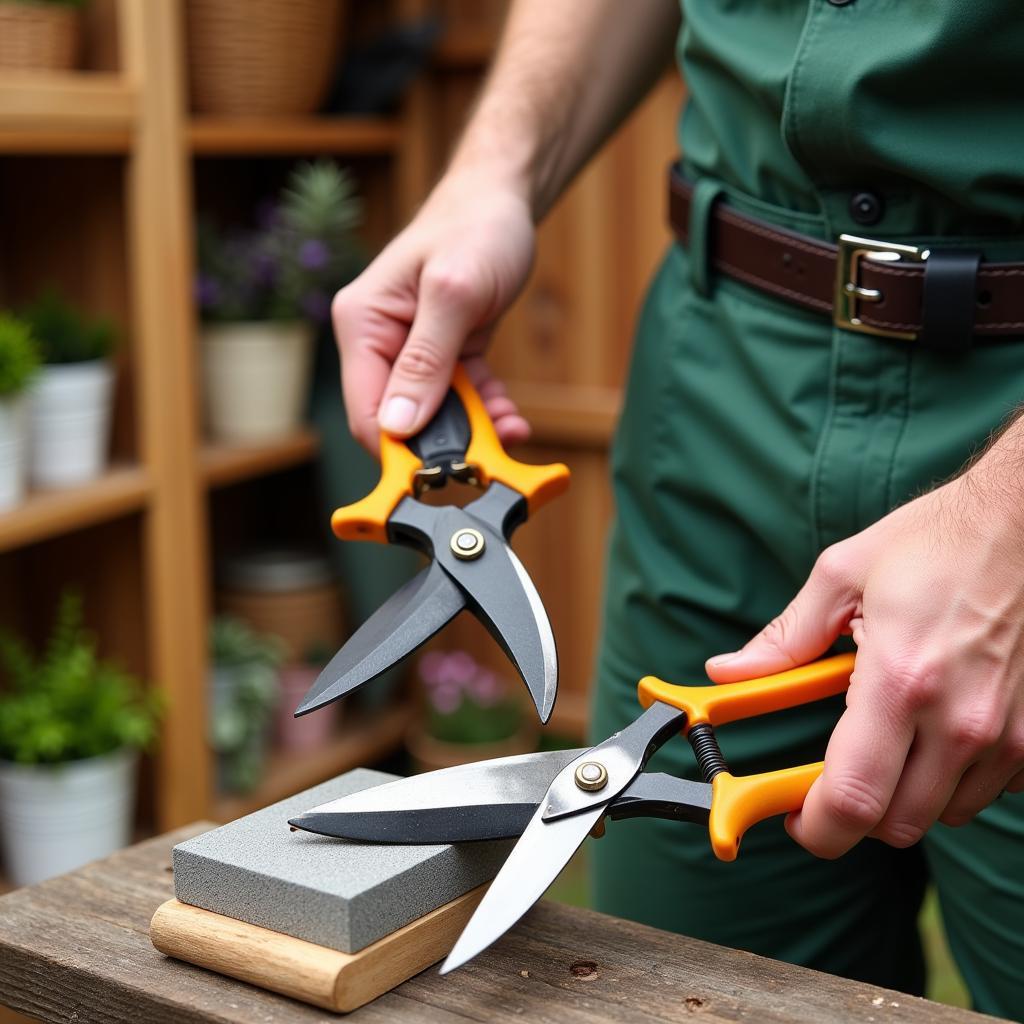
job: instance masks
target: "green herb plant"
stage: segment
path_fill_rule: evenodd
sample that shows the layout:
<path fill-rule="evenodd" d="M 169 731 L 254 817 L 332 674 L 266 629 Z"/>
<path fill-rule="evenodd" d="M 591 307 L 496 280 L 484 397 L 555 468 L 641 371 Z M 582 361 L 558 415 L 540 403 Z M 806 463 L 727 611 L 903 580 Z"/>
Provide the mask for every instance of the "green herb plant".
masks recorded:
<path fill-rule="evenodd" d="M 45 290 L 22 314 L 40 344 L 43 360 L 46 364 L 67 364 L 98 360 L 109 356 L 115 346 L 116 332 L 112 322 L 105 318 L 92 318 L 78 311 L 53 288 Z"/>
<path fill-rule="evenodd" d="M 0 399 L 17 395 L 24 391 L 37 371 L 40 361 L 39 347 L 33 335 L 31 327 L 27 322 L 7 313 L 0 313 Z"/>
<path fill-rule="evenodd" d="M 284 656 L 283 644 L 275 637 L 258 634 L 241 621 L 226 616 L 215 619 L 210 632 L 210 646 L 215 676 L 227 677 L 228 685 L 218 692 L 216 687 L 211 701 L 210 742 L 220 759 L 221 780 L 224 788 L 237 792 L 246 792 L 258 783 L 263 767 L 264 741 L 271 717 L 280 698 L 278 670 Z"/>
<path fill-rule="evenodd" d="M 41 654 L 34 654 L 24 642 L 9 632 L 0 633 L 0 662 L 5 682 L 0 688 L 0 759 L 30 765 L 63 763 L 107 754 L 123 748 L 146 749 L 153 743 L 163 700 L 156 691 L 146 691 L 137 680 L 117 666 L 98 657 L 95 638 L 83 628 L 81 599 L 74 591 L 65 591 L 60 599 L 51 635 Z"/>

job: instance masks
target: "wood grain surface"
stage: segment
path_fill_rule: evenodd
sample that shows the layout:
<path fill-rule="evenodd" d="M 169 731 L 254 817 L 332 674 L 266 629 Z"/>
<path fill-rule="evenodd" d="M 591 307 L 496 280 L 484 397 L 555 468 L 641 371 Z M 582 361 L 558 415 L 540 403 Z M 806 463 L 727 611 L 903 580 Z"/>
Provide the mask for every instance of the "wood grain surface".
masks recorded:
<path fill-rule="evenodd" d="M 349 1016 L 359 1024 L 392 1024 L 414 1020 L 435 1024 L 475 1021 L 587 1024 L 674 1021 L 834 1024 L 856 1021 L 866 1024 L 981 1024 L 982 1016 L 897 993 L 836 978 L 576 908 L 543 902 L 500 942 L 455 974 L 444 978 L 429 969 Z M 212 826 L 198 824 L 158 837 L 62 877 L 0 897 L 0 1000 L 34 1017 L 63 1024 L 206 1024 L 309 1024 L 337 1019 L 329 1013 L 163 956 L 150 945 L 149 922 L 156 908 L 174 895 L 169 856 L 173 845 Z"/>

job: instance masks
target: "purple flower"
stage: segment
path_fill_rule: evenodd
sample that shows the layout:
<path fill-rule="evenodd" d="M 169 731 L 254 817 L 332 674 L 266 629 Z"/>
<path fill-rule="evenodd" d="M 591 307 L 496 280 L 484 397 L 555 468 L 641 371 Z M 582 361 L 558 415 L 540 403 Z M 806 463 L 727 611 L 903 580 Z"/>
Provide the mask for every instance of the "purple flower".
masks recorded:
<path fill-rule="evenodd" d="M 505 695 L 505 687 L 502 680 L 493 672 L 485 669 L 478 672 L 470 681 L 467 687 L 467 691 L 476 702 L 483 707 L 491 707 L 499 703 Z"/>
<path fill-rule="evenodd" d="M 478 671 L 478 666 L 474 659 L 466 651 L 455 651 L 450 654 L 446 668 L 450 677 L 458 686 L 465 687 L 474 677 Z"/>
<path fill-rule="evenodd" d="M 312 271 L 319 270 L 326 266 L 330 257 L 330 253 L 326 244 L 318 239 L 308 239 L 301 244 L 298 255 L 299 263 L 304 269 Z"/>
<path fill-rule="evenodd" d="M 432 706 L 439 714 L 446 715 L 454 713 L 458 708 L 463 698 L 458 687 L 451 685 L 438 685 L 431 690 L 429 695 Z"/>
<path fill-rule="evenodd" d="M 196 276 L 194 290 L 196 302 L 201 309 L 208 309 L 214 306 L 221 300 L 222 290 L 218 281 L 209 275 L 201 273 Z"/>
<path fill-rule="evenodd" d="M 272 255 L 264 251 L 256 250 L 251 257 L 251 265 L 254 282 L 260 287 L 268 287 L 272 285 L 277 273 L 277 263 Z"/>
<path fill-rule="evenodd" d="M 305 294 L 301 301 L 301 308 L 307 318 L 319 324 L 327 321 L 330 309 L 330 300 L 325 293 L 318 291 L 312 291 Z"/>

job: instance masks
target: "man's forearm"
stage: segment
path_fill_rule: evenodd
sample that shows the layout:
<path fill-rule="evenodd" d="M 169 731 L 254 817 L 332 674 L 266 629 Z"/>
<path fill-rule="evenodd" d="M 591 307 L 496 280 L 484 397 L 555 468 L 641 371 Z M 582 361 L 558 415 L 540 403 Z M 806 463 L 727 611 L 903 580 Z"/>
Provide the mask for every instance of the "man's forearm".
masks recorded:
<path fill-rule="evenodd" d="M 966 485 L 965 494 L 971 498 L 980 499 L 993 515 L 1003 513 L 1016 528 L 1024 527 L 1024 407 L 1021 407 L 1007 422 L 980 454 L 972 460 L 960 476 Z"/>
<path fill-rule="evenodd" d="M 544 215 L 575 174 L 652 85 L 668 63 L 679 21 L 679 6 L 676 0 L 516 0 L 509 14 L 501 44 L 475 110 L 452 159 L 451 170 L 478 169 L 522 191 L 538 219 Z"/>

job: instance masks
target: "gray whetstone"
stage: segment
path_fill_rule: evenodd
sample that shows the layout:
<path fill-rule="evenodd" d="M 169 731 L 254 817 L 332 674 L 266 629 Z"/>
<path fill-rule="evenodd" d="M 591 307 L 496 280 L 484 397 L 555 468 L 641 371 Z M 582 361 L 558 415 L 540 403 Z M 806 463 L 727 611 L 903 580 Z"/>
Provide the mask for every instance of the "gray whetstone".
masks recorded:
<path fill-rule="evenodd" d="M 357 769 L 178 845 L 173 850 L 175 893 L 180 901 L 345 952 L 355 952 L 494 877 L 511 848 L 511 841 L 476 842 L 456 845 L 394 846 L 355 843 L 289 830 L 288 819 L 323 802 L 393 780 L 396 776 L 365 769 Z"/>

